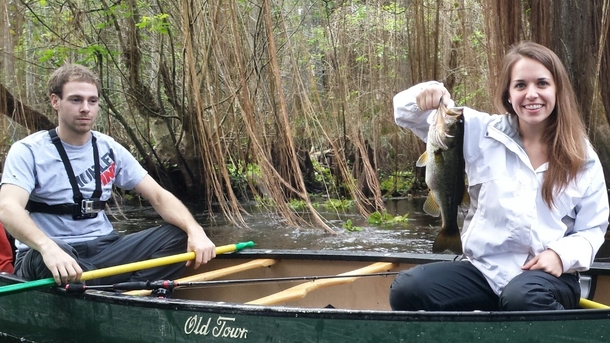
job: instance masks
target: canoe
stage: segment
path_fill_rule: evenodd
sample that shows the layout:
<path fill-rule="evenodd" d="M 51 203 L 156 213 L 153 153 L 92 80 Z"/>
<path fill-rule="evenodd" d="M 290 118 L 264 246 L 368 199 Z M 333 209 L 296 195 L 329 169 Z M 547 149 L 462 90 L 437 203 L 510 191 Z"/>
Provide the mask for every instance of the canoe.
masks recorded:
<path fill-rule="evenodd" d="M 582 309 L 562 311 L 513 312 L 426 312 L 390 311 L 388 303 L 388 291 L 395 272 L 419 264 L 454 259 L 454 255 L 326 251 L 247 249 L 236 253 L 222 255 L 179 280 L 185 286 L 174 289 L 170 297 L 147 296 L 145 291 L 126 291 L 88 290 L 82 293 L 71 293 L 57 287 L 33 290 L 0 296 L 0 337 L 39 342 L 268 342 L 280 343 L 319 342 L 486 342 L 506 341 L 511 342 L 608 342 L 610 335 L 610 309 Z M 610 263 L 596 261 L 591 270 L 582 274 L 583 297 L 602 304 L 610 304 Z M 0 274 L 0 286 L 24 281 L 10 274 Z"/>

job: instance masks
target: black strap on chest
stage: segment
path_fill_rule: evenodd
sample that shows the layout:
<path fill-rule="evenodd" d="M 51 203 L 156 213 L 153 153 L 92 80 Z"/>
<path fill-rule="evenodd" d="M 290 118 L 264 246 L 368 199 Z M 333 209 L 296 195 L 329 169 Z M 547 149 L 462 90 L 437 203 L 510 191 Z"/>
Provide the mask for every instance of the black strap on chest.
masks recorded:
<path fill-rule="evenodd" d="M 102 194 L 101 181 L 101 173 L 99 159 L 99 153 L 96 142 L 96 137 L 92 134 L 92 143 L 94 159 L 94 174 L 96 185 L 91 198 L 84 199 L 79 187 L 67 154 L 55 129 L 47 131 L 61 158 L 67 173 L 73 192 L 73 197 L 74 203 L 69 203 L 54 205 L 49 205 L 45 203 L 37 202 L 30 200 L 25 208 L 31 212 L 38 212 L 61 215 L 72 215 L 74 219 L 84 219 L 95 218 L 100 210 L 104 209 L 106 202 L 99 200 Z"/>

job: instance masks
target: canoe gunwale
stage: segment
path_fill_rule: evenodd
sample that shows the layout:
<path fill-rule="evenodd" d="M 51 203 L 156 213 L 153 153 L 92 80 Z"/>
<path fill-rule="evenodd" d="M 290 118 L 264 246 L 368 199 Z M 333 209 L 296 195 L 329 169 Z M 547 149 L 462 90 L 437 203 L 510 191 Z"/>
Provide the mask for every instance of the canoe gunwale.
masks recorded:
<path fill-rule="evenodd" d="M 223 259 L 263 258 L 282 259 L 323 260 L 357 261 L 372 262 L 383 262 L 406 263 L 419 264 L 444 261 L 453 261 L 459 259 L 461 255 L 447 254 L 429 254 L 385 252 L 340 251 L 330 250 L 293 250 L 271 249 L 246 249 L 240 251 L 216 256 L 216 258 Z M 593 262 L 592 267 L 588 270 L 580 273 L 584 275 L 610 275 L 610 262 Z"/>
<path fill-rule="evenodd" d="M 215 258 L 226 259 L 261 258 L 284 259 L 345 261 L 406 263 L 419 264 L 440 261 L 452 261 L 457 259 L 460 255 L 438 254 L 392 253 L 352 251 L 316 250 L 290 250 L 268 249 L 247 249 L 227 254 L 219 255 Z"/>
<path fill-rule="evenodd" d="M 71 294 L 60 288 L 51 288 L 28 291 L 38 293 L 42 292 L 77 301 L 89 301 L 130 306 L 197 313 L 235 315 L 329 319 L 427 322 L 506 322 L 603 320 L 610 319 L 610 309 L 583 309 L 560 311 L 498 312 L 477 311 L 473 312 L 445 312 L 365 310 L 353 310 L 336 308 L 308 308 L 289 306 L 246 305 L 239 303 L 217 302 L 210 301 L 131 296 L 105 291 L 88 291 L 82 294 Z M 343 261 L 389 262 L 418 264 L 439 261 L 452 261 L 456 255 L 395 253 L 359 252 L 272 250 L 247 249 L 236 253 L 219 255 L 218 259 L 257 259 L 262 258 Z M 588 274 L 594 275 L 610 275 L 610 263 L 596 263 Z M 24 281 L 11 274 L 1 273 L 0 284 L 8 284 Z M 15 294 L 5 297 L 23 296 Z"/>

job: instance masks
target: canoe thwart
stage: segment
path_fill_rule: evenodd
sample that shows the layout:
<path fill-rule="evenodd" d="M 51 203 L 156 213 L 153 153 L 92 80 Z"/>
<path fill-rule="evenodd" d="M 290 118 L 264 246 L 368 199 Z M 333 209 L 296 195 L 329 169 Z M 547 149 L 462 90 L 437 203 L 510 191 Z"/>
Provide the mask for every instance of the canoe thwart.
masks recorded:
<path fill-rule="evenodd" d="M 272 305 L 276 304 L 304 298 L 311 291 L 322 288 L 336 285 L 347 284 L 352 282 L 359 278 L 358 274 L 367 274 L 388 271 L 396 267 L 397 263 L 385 262 L 378 262 L 367 266 L 337 275 L 342 277 L 340 278 L 333 278 L 318 280 L 311 282 L 307 282 L 267 296 L 246 303 L 246 304 L 259 305 Z M 349 275 L 356 275 L 353 277 L 344 277 Z"/>

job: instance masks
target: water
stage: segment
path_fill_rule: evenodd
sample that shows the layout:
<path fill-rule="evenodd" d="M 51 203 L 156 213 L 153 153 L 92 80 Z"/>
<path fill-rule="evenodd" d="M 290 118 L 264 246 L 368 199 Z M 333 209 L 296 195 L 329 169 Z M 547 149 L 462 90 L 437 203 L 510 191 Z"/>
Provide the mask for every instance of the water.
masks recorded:
<path fill-rule="evenodd" d="M 409 221 L 403 223 L 376 225 L 369 224 L 367 219 L 351 210 L 339 213 L 321 206 L 317 209 L 337 234 L 329 234 L 323 228 L 309 227 L 293 227 L 288 225 L 278 216 L 259 208 L 254 204 L 244 204 L 250 215 L 243 216 L 248 228 L 239 228 L 223 219 L 210 220 L 209 214 L 197 206 L 188 206 L 196 218 L 204 227 L 206 232 L 216 245 L 222 245 L 245 241 L 254 241 L 259 249 L 355 250 L 362 251 L 431 253 L 433 241 L 440 230 L 440 219 L 429 216 L 422 211 L 424 198 L 414 197 L 389 200 L 385 201 L 387 212 L 394 216 L 408 214 Z M 163 221 L 151 207 L 121 205 L 122 215 L 111 219 L 118 231 L 127 233 L 158 225 Z M 353 226 L 362 228 L 362 231 L 349 231 L 341 226 L 350 218 Z"/>
<path fill-rule="evenodd" d="M 408 214 L 409 222 L 390 225 L 371 225 L 353 209 L 342 213 L 326 209 L 322 206 L 317 209 L 338 234 L 328 234 L 323 228 L 301 227 L 290 227 L 279 217 L 264 211 L 253 204 L 244 204 L 249 214 L 244 217 L 249 228 L 239 228 L 221 219 L 211 222 L 209 214 L 204 209 L 197 206 L 189 206 L 191 211 L 213 241 L 217 246 L 244 241 L 254 241 L 259 249 L 289 249 L 334 250 L 417 253 L 432 253 L 432 243 L 440 230 L 440 219 L 425 214 L 422 209 L 425 196 L 387 200 L 385 204 L 388 213 L 394 216 Z M 125 216 L 112 219 L 117 230 L 124 233 L 139 230 L 161 224 L 161 219 L 151 207 L 121 205 Z M 595 257 L 597 261 L 610 261 L 610 233 Z M 352 220 L 353 226 L 362 227 L 362 231 L 351 232 L 341 227 L 348 219 Z M 462 215 L 457 223 L 462 226 Z"/>

